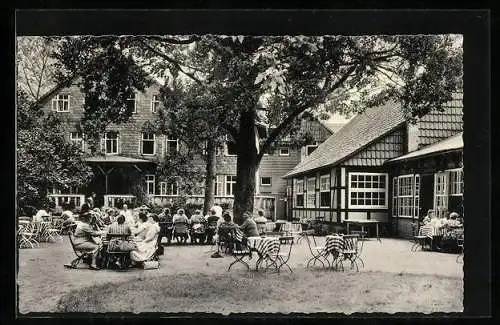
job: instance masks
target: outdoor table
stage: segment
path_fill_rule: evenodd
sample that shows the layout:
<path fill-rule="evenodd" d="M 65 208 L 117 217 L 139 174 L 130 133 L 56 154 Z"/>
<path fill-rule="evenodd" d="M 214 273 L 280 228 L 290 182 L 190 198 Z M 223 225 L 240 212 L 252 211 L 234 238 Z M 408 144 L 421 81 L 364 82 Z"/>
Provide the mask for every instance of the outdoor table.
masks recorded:
<path fill-rule="evenodd" d="M 350 234 L 350 225 L 357 225 L 361 226 L 362 232 L 364 232 L 364 227 L 366 226 L 375 225 L 376 231 L 376 236 L 378 241 L 381 242 L 381 240 L 379 236 L 379 225 L 381 222 L 377 220 L 345 220 L 346 225 L 347 229 L 347 234 Z"/>
<path fill-rule="evenodd" d="M 431 249 L 435 251 L 435 250 L 439 250 L 437 245 L 440 241 L 443 235 L 445 230 L 444 227 L 433 225 L 431 223 L 421 226 L 419 233 L 425 234 L 427 236 L 432 240 Z"/>
<path fill-rule="evenodd" d="M 265 260 L 269 261 L 273 264 L 275 264 L 275 261 L 271 259 L 275 252 L 279 251 L 280 244 L 279 237 L 248 237 L 247 242 L 251 252 L 253 251 L 257 253 L 259 257 L 256 263 L 256 272 L 258 269 L 260 264 Z"/>

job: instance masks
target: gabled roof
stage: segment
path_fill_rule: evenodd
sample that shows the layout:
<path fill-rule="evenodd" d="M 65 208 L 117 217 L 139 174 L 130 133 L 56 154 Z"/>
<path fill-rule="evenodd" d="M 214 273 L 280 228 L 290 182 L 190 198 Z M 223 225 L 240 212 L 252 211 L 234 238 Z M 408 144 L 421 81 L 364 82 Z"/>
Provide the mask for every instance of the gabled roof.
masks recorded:
<path fill-rule="evenodd" d="M 457 134 L 439 142 L 425 147 L 423 149 L 417 150 L 407 154 L 390 160 L 385 163 L 398 162 L 404 160 L 408 160 L 421 158 L 425 156 L 450 151 L 459 150 L 463 148 L 463 131 Z"/>
<path fill-rule="evenodd" d="M 345 123 L 334 123 L 320 120 L 319 118 L 318 121 L 332 133 L 332 134 L 338 132 L 341 128 L 347 124 L 347 122 Z"/>
<path fill-rule="evenodd" d="M 359 151 L 377 139 L 383 136 L 405 122 L 405 118 L 402 110 L 398 104 L 391 102 L 378 107 L 368 108 L 362 113 L 356 116 L 319 146 L 314 152 L 283 177 L 286 178 L 305 173 L 310 171 L 337 164 Z"/>
<path fill-rule="evenodd" d="M 101 155 L 99 156 L 94 156 L 85 158 L 83 159 L 87 162 L 106 163 L 152 163 L 152 161 L 143 159 L 133 158 L 124 156 L 114 155 L 105 156 L 107 155 Z"/>

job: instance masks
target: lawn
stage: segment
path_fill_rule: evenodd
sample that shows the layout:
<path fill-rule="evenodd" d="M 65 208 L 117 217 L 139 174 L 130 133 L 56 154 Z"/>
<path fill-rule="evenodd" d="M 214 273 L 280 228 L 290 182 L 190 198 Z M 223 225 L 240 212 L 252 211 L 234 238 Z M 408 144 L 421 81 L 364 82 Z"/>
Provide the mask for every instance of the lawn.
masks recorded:
<path fill-rule="evenodd" d="M 169 313 L 182 312 L 214 312 L 227 314 L 233 312 L 279 312 L 283 313 L 298 312 L 338 312 L 343 313 L 366 312 L 421 312 L 462 311 L 462 301 L 456 297 L 462 297 L 462 280 L 451 277 L 373 272 L 338 272 L 301 269 L 292 274 L 288 273 L 275 274 L 250 272 L 239 272 L 213 275 L 205 274 L 180 274 L 173 276 L 165 276 L 114 283 L 106 283 L 72 291 L 62 297 L 57 306 L 57 312 L 165 312 Z"/>
<path fill-rule="evenodd" d="M 70 311 L 151 311 L 174 312 L 179 311 L 238 312 L 262 311 L 277 312 L 313 312 L 317 311 L 338 312 L 372 311 L 449 312 L 458 312 L 462 311 L 463 289 L 463 264 L 456 263 L 456 255 L 422 251 L 412 252 L 408 241 L 396 239 L 383 239 L 382 243 L 367 240 L 361 254 L 366 266 L 357 273 L 309 270 L 304 267 L 311 254 L 303 241 L 293 248 L 290 264 L 295 273 L 265 274 L 243 271 L 243 266 L 226 271 L 232 257 L 217 259 L 210 258 L 210 246 L 166 246 L 164 255 L 160 258 L 160 269 L 154 270 L 133 269 L 127 272 L 118 272 L 111 270 L 92 271 L 84 268 L 77 270 L 64 269 L 63 265 L 74 258 L 69 242 L 43 244 L 40 248 L 19 250 L 19 260 L 17 277 L 18 291 L 18 305 L 20 313 Z M 323 238 L 319 238 L 319 245 L 323 244 Z"/>

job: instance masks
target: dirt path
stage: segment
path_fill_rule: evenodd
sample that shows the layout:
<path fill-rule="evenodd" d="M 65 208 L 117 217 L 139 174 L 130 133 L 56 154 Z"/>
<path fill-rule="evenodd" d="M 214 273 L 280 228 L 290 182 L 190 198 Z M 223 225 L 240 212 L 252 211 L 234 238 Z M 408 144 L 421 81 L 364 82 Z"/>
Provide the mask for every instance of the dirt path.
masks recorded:
<path fill-rule="evenodd" d="M 66 239 L 63 243 L 55 243 L 43 244 L 41 248 L 19 250 L 19 262 L 17 282 L 18 286 L 18 304 L 20 313 L 37 312 L 53 312 L 61 296 L 73 289 L 80 289 L 91 285 L 112 282 L 116 283 L 139 278 L 145 279 L 152 277 L 185 273 L 190 274 L 212 274 L 225 273 L 232 258 L 228 257 L 217 259 L 209 258 L 209 246 L 165 247 L 165 255 L 160 258 L 161 267 L 157 270 L 145 270 L 136 269 L 125 272 L 118 272 L 110 270 L 91 271 L 87 269 L 75 270 L 66 269 L 62 266 L 74 257 L 69 244 Z M 392 239 L 383 239 L 382 243 L 374 241 L 366 241 L 362 255 L 365 265 L 361 272 L 374 271 L 417 274 L 439 275 L 463 278 L 462 264 L 455 263 L 456 255 L 426 252 L 410 252 L 408 241 Z M 292 258 L 290 263 L 293 268 L 303 268 L 310 254 L 306 244 L 302 243 L 294 247 Z M 230 272 L 242 272 L 236 270 Z"/>

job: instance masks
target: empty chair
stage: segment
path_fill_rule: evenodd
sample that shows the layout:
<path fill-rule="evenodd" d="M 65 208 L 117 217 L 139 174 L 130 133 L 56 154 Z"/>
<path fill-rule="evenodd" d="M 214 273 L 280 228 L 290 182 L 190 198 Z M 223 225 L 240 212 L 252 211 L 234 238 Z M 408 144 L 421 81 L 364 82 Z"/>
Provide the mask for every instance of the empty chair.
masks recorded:
<path fill-rule="evenodd" d="M 362 249 L 363 241 L 358 240 L 360 239 L 359 234 L 352 234 L 350 235 L 343 235 L 344 245 L 343 249 L 341 250 L 342 256 L 340 263 L 342 270 L 344 269 L 343 265 L 343 261 L 349 260 L 351 264 L 351 269 L 356 266 L 356 271 L 359 271 L 358 262 L 359 260 L 364 268 L 364 263 L 360 256 Z M 360 245 L 361 242 L 361 247 Z"/>

